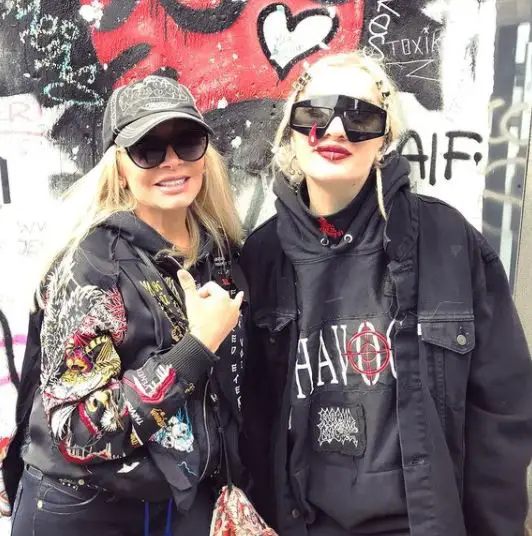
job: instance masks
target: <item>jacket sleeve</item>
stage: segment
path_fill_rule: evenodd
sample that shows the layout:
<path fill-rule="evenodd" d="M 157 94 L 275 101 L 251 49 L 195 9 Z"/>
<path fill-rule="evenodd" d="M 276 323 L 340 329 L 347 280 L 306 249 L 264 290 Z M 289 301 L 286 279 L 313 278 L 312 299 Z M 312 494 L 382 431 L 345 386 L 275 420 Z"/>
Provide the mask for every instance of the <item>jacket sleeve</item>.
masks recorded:
<path fill-rule="evenodd" d="M 524 333 L 513 301 L 503 265 L 481 236 L 477 235 L 481 248 L 473 274 L 475 303 L 476 345 L 472 358 L 467 398 L 465 436 L 464 512 L 468 533 L 472 536 L 523 536 L 527 507 L 527 488 L 526 483 L 527 467 L 532 457 L 532 364 Z"/>
<path fill-rule="evenodd" d="M 243 250 L 241 260 L 241 265 L 249 285 L 250 307 L 247 326 L 249 351 L 245 359 L 242 393 L 242 410 L 243 424 L 240 442 L 240 451 L 242 460 L 251 477 L 251 483 L 249 494 L 257 510 L 269 525 L 275 524 L 273 483 L 271 474 L 273 469 L 271 454 L 272 433 L 274 421 L 272 413 L 272 374 L 268 367 L 268 362 L 263 350 L 264 340 L 260 335 L 260 331 L 253 320 L 254 307 L 257 303 L 256 296 L 262 287 L 260 282 L 254 278 L 253 264 L 257 256 L 257 246 L 252 239 L 247 241 Z"/>
<path fill-rule="evenodd" d="M 44 311 L 41 332 L 41 388 L 43 404 L 53 439 L 66 460 L 73 463 L 88 464 L 124 457 L 149 440 L 164 424 L 166 417 L 174 414 L 194 389 L 197 381 L 213 363 L 215 356 L 189 333 L 167 352 L 146 356 L 143 366 L 135 370 L 122 370 L 120 346 L 128 329 L 125 307 L 115 278 L 102 278 L 100 274 L 93 274 L 98 284 L 94 284 L 85 269 L 82 275 L 71 276 L 67 285 L 61 283 L 62 274 L 57 271 L 51 273 L 46 286 Z"/>

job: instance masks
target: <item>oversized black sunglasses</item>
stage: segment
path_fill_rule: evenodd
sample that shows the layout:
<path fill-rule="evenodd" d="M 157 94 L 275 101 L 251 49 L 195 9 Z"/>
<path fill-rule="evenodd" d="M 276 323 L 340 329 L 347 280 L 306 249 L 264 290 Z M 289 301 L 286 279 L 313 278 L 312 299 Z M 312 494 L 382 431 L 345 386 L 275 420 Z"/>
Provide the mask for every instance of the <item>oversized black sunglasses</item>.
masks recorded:
<path fill-rule="evenodd" d="M 126 152 L 134 163 L 139 167 L 145 169 L 149 169 L 157 167 L 165 160 L 168 146 L 171 146 L 178 157 L 182 160 L 190 162 L 196 161 L 203 157 L 208 147 L 208 134 L 206 130 L 202 129 L 187 129 L 174 134 L 169 138 L 163 138 L 148 134 L 137 142 L 131 146 L 126 148 Z"/>
<path fill-rule="evenodd" d="M 290 127 L 296 131 L 308 135 L 315 125 L 317 138 L 322 137 L 335 117 L 340 118 L 349 141 L 356 142 L 382 137 L 386 133 L 387 111 L 369 102 L 343 95 L 329 95 L 316 97 L 294 103 L 291 110 L 290 121 Z"/>

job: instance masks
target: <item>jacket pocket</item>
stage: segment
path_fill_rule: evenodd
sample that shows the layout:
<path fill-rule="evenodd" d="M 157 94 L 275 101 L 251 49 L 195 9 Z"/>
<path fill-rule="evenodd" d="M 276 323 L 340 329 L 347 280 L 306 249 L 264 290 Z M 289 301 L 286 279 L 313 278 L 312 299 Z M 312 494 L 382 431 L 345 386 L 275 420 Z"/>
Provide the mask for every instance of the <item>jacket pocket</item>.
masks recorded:
<path fill-rule="evenodd" d="M 471 317 L 462 320 L 456 319 L 449 321 L 420 321 L 421 339 L 425 344 L 429 379 L 429 387 L 437 409 L 445 436 L 447 447 L 454 466 L 456 482 L 460 493 L 462 489 L 464 456 L 464 438 L 465 416 L 469 372 L 472 354 L 475 348 L 475 324 Z"/>
<path fill-rule="evenodd" d="M 471 352 L 475 346 L 475 328 L 474 321 L 470 319 L 464 320 L 440 321 L 424 321 L 420 319 L 421 333 L 421 337 L 424 342 L 440 347 L 460 355 L 465 355 Z"/>
<path fill-rule="evenodd" d="M 51 478 L 44 477 L 39 487 L 36 498 L 39 509 L 49 513 L 60 514 L 74 514 L 87 509 L 97 501 L 101 496 L 102 490 L 81 487 L 77 489 L 63 485 Z"/>
<path fill-rule="evenodd" d="M 291 321 L 295 319 L 294 315 L 290 313 L 285 313 L 273 310 L 259 310 L 253 313 L 253 321 L 257 327 L 266 329 L 272 333 L 280 333 Z"/>
<path fill-rule="evenodd" d="M 446 416 L 445 408 L 447 406 L 453 409 L 464 410 L 471 355 L 475 347 L 475 325 L 472 319 L 468 318 L 463 320 L 440 321 L 424 321 L 420 319 L 421 340 L 425 343 L 430 389 L 437 405 L 439 414 L 444 425 Z"/>

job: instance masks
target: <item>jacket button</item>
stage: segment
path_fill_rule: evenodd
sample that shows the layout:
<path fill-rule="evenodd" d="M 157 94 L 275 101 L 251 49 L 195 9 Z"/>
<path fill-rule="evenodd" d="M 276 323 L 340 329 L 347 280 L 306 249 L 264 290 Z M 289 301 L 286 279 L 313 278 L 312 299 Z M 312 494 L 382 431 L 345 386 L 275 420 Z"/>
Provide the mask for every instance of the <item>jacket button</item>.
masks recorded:
<path fill-rule="evenodd" d="M 467 342 L 467 339 L 465 335 L 461 334 L 459 334 L 456 339 L 456 342 L 461 346 L 465 346 Z"/>
<path fill-rule="evenodd" d="M 299 510 L 297 509 L 293 509 L 291 513 L 293 519 L 299 519 L 300 515 L 301 515 Z"/>

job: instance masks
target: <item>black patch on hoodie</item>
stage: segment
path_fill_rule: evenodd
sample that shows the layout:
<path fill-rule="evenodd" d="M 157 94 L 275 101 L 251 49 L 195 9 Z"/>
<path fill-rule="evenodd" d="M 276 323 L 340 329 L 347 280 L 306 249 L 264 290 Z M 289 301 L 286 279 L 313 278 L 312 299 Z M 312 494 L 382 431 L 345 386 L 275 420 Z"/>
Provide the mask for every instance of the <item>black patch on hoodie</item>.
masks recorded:
<path fill-rule="evenodd" d="M 359 457 L 363 456 L 366 448 L 366 426 L 363 404 L 353 404 L 347 405 L 314 403 L 311 410 L 312 445 L 314 450 L 318 452 L 330 452 Z"/>

